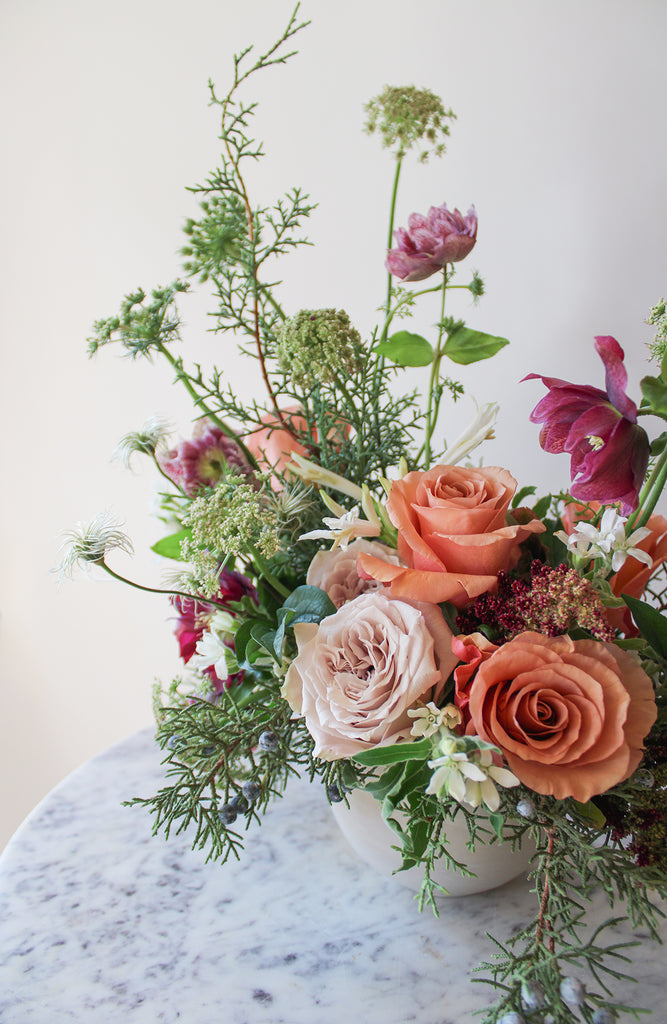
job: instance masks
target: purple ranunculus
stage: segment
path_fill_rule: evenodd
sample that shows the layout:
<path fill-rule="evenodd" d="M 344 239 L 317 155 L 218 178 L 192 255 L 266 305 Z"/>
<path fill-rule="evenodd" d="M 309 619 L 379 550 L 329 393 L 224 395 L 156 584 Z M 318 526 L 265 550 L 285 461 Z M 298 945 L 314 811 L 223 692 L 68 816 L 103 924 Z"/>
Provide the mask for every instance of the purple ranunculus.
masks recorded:
<path fill-rule="evenodd" d="M 410 282 L 424 280 L 443 268 L 449 263 L 460 261 L 467 256 L 475 245 L 477 232 L 477 215 L 473 206 L 464 217 L 458 209 L 449 211 L 446 203 L 439 207 L 431 207 L 426 216 L 416 213 L 411 214 L 408 220 L 408 228 L 399 228 L 394 233 L 398 246 L 388 252 L 385 265 L 390 274 L 402 280 Z"/>
<path fill-rule="evenodd" d="M 606 392 L 591 386 L 574 384 L 558 379 L 530 373 L 525 379 L 541 379 L 549 391 L 530 414 L 531 421 L 543 424 L 540 434 L 540 445 L 549 453 L 568 453 L 571 457 L 571 495 L 584 501 L 596 501 L 606 504 L 620 502 L 622 515 L 627 515 L 637 508 L 639 491 L 645 476 L 649 454 L 649 441 L 645 432 L 637 423 L 637 406 L 626 394 L 627 374 L 623 364 L 624 352 L 618 342 L 611 336 L 595 337 L 596 349 L 606 368 Z"/>

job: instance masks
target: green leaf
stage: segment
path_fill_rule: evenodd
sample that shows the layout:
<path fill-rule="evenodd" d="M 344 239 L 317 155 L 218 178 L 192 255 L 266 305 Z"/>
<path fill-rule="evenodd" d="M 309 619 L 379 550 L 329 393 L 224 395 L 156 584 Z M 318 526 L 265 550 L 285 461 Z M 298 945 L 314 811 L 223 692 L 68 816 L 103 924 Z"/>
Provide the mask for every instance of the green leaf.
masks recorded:
<path fill-rule="evenodd" d="M 577 813 L 581 818 L 594 827 L 601 829 L 605 827 L 606 823 L 606 817 L 598 807 L 591 801 L 584 803 L 574 800 L 572 801 Z"/>
<path fill-rule="evenodd" d="M 364 789 L 372 795 L 377 800 L 381 802 L 394 787 L 402 775 L 404 766 L 403 764 L 397 763 L 385 770 L 380 777 L 365 782 Z"/>
<path fill-rule="evenodd" d="M 652 457 L 656 457 L 663 453 L 667 444 L 667 431 L 665 431 L 657 437 L 651 442 L 650 453 Z"/>
<path fill-rule="evenodd" d="M 661 371 L 660 375 L 663 381 L 667 384 L 667 349 L 662 357 L 661 364 Z"/>
<path fill-rule="evenodd" d="M 511 508 L 516 508 L 520 506 L 524 499 L 536 493 L 536 486 L 525 486 L 516 493 L 511 503 Z"/>
<path fill-rule="evenodd" d="M 655 377 L 647 376 L 642 379 L 640 384 L 643 397 L 640 408 L 664 419 L 667 419 L 667 385 L 660 377 Z"/>
<path fill-rule="evenodd" d="M 150 549 L 161 556 L 175 560 L 182 560 L 181 551 L 181 545 L 182 541 L 191 537 L 192 533 L 190 529 L 185 529 L 160 539 Z"/>
<path fill-rule="evenodd" d="M 324 618 L 336 612 L 336 607 L 327 594 L 318 587 L 311 585 L 303 585 L 296 588 L 284 602 L 283 608 L 294 611 L 294 617 L 293 622 L 314 622 L 318 623 Z"/>
<path fill-rule="evenodd" d="M 373 767 L 399 763 L 411 760 L 425 760 L 431 752 L 432 748 L 431 744 L 428 740 L 424 739 L 419 741 L 393 744 L 373 748 L 353 755 L 353 760 L 367 767 Z"/>
<path fill-rule="evenodd" d="M 495 812 L 489 814 L 489 822 L 499 839 L 503 839 L 504 815 L 496 812 Z"/>
<path fill-rule="evenodd" d="M 393 335 L 385 341 L 376 345 L 375 351 L 380 355 L 403 367 L 420 367 L 430 365 L 434 357 L 434 350 L 430 343 L 422 336 L 405 331 L 400 331 Z"/>
<path fill-rule="evenodd" d="M 282 655 L 282 648 L 286 628 L 295 624 L 305 622 L 318 623 L 324 618 L 336 612 L 336 607 L 326 593 L 318 587 L 310 585 L 303 585 L 298 587 L 291 593 L 277 613 L 278 623 L 274 641 L 274 654 L 280 659 Z"/>
<path fill-rule="evenodd" d="M 448 357 L 457 364 L 466 365 L 492 357 L 501 349 L 510 343 L 507 339 L 487 334 L 464 327 L 460 327 L 450 335 L 445 343 L 443 350 Z"/>
<path fill-rule="evenodd" d="M 643 636 L 658 655 L 667 660 L 667 619 L 656 609 L 642 601 L 623 593 L 621 596 L 630 610 L 637 626 Z"/>
<path fill-rule="evenodd" d="M 533 511 L 538 519 L 542 519 L 546 516 L 551 504 L 551 495 L 546 495 L 539 499 L 533 506 Z"/>

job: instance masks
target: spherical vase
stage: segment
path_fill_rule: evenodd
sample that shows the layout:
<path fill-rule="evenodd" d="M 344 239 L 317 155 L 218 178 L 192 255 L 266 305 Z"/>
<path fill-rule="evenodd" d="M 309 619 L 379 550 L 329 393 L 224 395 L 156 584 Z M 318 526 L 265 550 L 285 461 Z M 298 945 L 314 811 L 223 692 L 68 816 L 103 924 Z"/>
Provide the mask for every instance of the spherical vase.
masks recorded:
<path fill-rule="evenodd" d="M 445 826 L 449 854 L 457 861 L 465 865 L 473 874 L 469 876 L 447 868 L 443 860 L 431 873 L 431 877 L 447 891 L 440 895 L 453 897 L 469 895 L 491 890 L 506 883 L 527 871 L 535 849 L 531 843 L 524 841 L 520 848 L 508 842 L 495 842 L 488 845 L 478 841 L 474 852 L 467 848 L 469 833 L 464 816 L 460 814 Z M 355 789 L 347 795 L 349 807 L 343 802 L 331 805 L 334 817 L 347 841 L 360 857 L 382 875 L 395 878 L 397 882 L 417 892 L 421 886 L 425 872 L 420 865 L 400 872 L 401 854 L 393 847 L 400 844 L 400 839 L 382 817 L 380 803 L 366 791 Z M 398 812 L 395 816 L 400 823 L 404 817 Z"/>

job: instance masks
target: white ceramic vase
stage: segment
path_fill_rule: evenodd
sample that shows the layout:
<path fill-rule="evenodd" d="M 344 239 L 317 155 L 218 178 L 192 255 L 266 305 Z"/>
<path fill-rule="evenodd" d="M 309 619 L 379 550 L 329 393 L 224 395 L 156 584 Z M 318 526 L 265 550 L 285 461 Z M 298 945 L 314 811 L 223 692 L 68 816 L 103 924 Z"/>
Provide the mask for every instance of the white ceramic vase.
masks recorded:
<path fill-rule="evenodd" d="M 446 889 L 449 896 L 465 896 L 490 890 L 502 885 L 527 871 L 531 857 L 535 851 L 531 844 L 522 844 L 521 849 L 513 849 L 510 843 L 496 842 L 490 845 L 477 843 L 474 853 L 466 847 L 469 835 L 463 814 L 446 825 L 448 848 L 453 858 L 467 866 L 475 875 L 467 876 L 446 868 L 444 863 L 432 872 L 432 878 Z M 425 872 L 420 865 L 404 871 L 397 871 L 401 863 L 401 854 L 395 849 L 391 849 L 401 841 L 382 818 L 380 804 L 369 793 L 356 789 L 348 794 L 349 809 L 344 802 L 331 805 L 336 821 L 348 842 L 362 859 L 384 876 L 393 876 L 398 882 L 414 891 L 419 891 Z"/>

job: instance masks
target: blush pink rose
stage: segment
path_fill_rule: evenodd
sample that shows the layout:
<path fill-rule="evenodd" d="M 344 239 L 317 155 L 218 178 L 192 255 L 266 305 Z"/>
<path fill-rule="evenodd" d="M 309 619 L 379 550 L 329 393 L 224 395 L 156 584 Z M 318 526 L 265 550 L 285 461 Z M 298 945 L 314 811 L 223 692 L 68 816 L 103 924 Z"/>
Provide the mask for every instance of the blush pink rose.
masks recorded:
<path fill-rule="evenodd" d="M 509 472 L 498 467 L 473 468 L 439 465 L 426 472 L 415 471 L 392 483 L 387 505 L 389 517 L 398 531 L 398 552 L 407 568 L 388 564 L 370 555 L 359 555 L 360 568 L 371 577 L 390 585 L 392 596 L 438 603 L 448 601 L 460 608 L 481 594 L 496 589 L 498 573 L 514 568 L 520 556 L 520 543 L 532 534 L 544 532 L 545 526 L 535 518 L 519 524 L 508 509 L 516 488 L 516 482 Z"/>
<path fill-rule="evenodd" d="M 334 614 L 315 624 L 297 624 L 295 630 L 299 652 L 288 670 L 281 694 L 295 711 L 305 717 L 306 725 L 315 742 L 314 755 L 328 761 L 350 756 L 361 751 L 409 737 L 412 721 L 407 713 L 419 699 L 437 701 L 457 660 L 451 649 L 452 634 L 437 605 L 393 600 L 378 591 L 362 595 L 344 605 Z"/>
<path fill-rule="evenodd" d="M 607 643 L 590 640 L 573 640 L 566 635 L 553 638 L 527 631 L 506 644 L 481 663 L 469 688 L 470 731 L 499 747 L 513 773 L 532 790 L 561 799 L 571 797 L 583 803 L 629 777 L 642 761 L 643 743 L 658 715 L 652 682 L 631 654 Z"/>
<path fill-rule="evenodd" d="M 400 560 L 397 551 L 381 543 L 358 539 L 348 545 L 346 549 L 339 547 L 333 550 L 317 552 L 308 569 L 306 582 L 324 590 L 337 608 L 362 594 L 380 588 L 382 584 L 374 580 L 360 577 L 357 567 L 358 556 L 362 553 L 374 555 L 392 564 L 400 565 Z"/>

